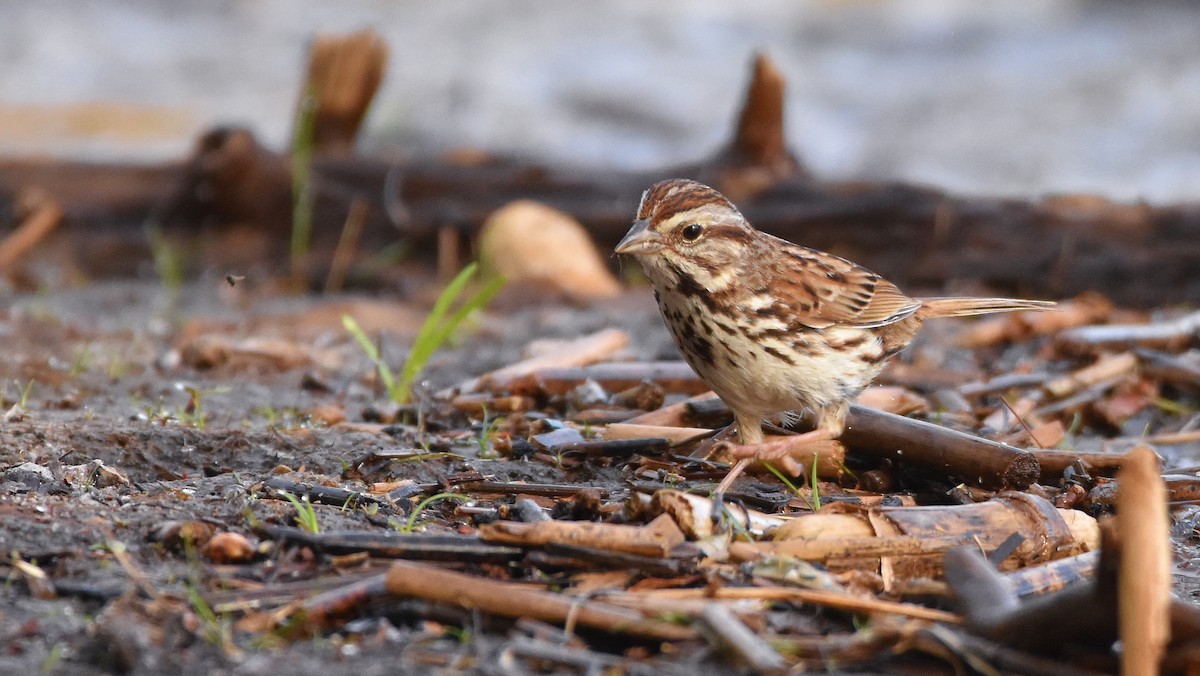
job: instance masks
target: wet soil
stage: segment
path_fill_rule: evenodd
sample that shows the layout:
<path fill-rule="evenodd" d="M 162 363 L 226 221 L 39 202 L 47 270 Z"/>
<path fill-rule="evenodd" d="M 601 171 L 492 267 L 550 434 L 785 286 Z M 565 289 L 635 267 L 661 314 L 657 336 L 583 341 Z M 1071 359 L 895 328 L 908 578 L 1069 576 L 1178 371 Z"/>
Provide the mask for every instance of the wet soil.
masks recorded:
<path fill-rule="evenodd" d="M 19 557 L 47 574 L 58 595 L 42 595 L 10 564 L 9 582 L 0 589 L 0 672 L 85 673 L 390 673 L 434 669 L 490 673 L 504 657 L 511 625 L 471 613 L 439 618 L 427 608 L 402 603 L 301 641 L 237 627 L 233 611 L 206 619 L 206 609 L 236 598 L 236 592 L 330 577 L 349 581 L 385 569 L 377 560 L 337 566 L 303 548 L 272 547 L 264 528 L 296 525 L 297 507 L 262 487 L 267 479 L 362 491 L 371 482 L 415 482 L 427 496 L 454 478 L 475 473 L 498 481 L 596 486 L 616 505 L 629 493 L 629 472 L 620 458 L 591 459 L 570 466 L 495 453 L 484 422 L 433 400 L 429 393 L 517 360 L 534 339 L 574 337 L 606 327 L 622 328 L 632 336 L 626 358 L 651 359 L 677 356 L 646 290 L 633 289 L 620 298 L 586 307 L 506 294 L 458 342 L 434 356 L 420 388 L 425 405 L 409 409 L 419 416 L 394 424 L 375 422 L 388 411 L 369 361 L 340 324 L 346 308 L 383 310 L 374 331 L 388 355 L 401 358 L 427 305 L 384 292 L 374 297 L 294 297 L 203 278 L 171 293 L 155 281 L 104 282 L 69 290 L 8 297 L 0 314 L 0 401 L 6 414 L 0 432 L 0 567 Z M 469 532 L 476 524 L 443 501 L 410 522 L 411 510 L 370 510 L 320 504 L 313 506 L 321 530 L 392 531 L 411 523 L 428 532 Z M 905 360 L 986 374 L 1035 357 L 1037 342 L 976 352 L 952 346 L 955 322 L 932 325 Z M 639 673 L 714 672 L 725 668 L 714 653 L 668 654 L 638 644 L 595 636 L 590 648 L 610 656 L 604 667 Z M 220 564 L 179 542 L 181 523 L 245 535 L 260 552 L 246 565 Z M 1176 520 L 1177 592 L 1196 599 L 1194 513 L 1183 508 Z M 287 350 L 230 352 L 209 360 L 197 345 L 216 335 L 231 342 L 274 339 Z M 1099 447 L 1115 432 L 1084 428 L 1072 439 L 1077 448 Z M 417 454 L 413 460 L 378 463 L 365 478 L 362 461 L 382 451 Z M 1126 427 L 1180 428 L 1183 419 L 1135 418 Z M 1197 447 L 1172 448 L 1169 465 L 1196 465 Z"/>

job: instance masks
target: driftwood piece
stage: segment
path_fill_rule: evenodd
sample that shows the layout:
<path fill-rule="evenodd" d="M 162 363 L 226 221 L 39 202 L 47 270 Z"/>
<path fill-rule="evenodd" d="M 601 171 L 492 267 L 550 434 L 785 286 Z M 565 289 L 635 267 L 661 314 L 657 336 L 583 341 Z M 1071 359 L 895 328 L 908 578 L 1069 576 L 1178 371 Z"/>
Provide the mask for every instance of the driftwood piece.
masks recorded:
<path fill-rule="evenodd" d="M 1082 326 L 1067 330 L 1055 337 L 1060 349 L 1076 353 L 1085 353 L 1102 349 L 1113 350 L 1135 347 L 1153 348 L 1177 351 L 1196 344 L 1200 338 L 1200 312 L 1195 312 L 1171 319 L 1145 324 L 1111 324 Z"/>
<path fill-rule="evenodd" d="M 739 207 L 761 230 L 848 257 L 906 287 L 939 286 L 950 279 L 972 279 L 1031 296 L 1061 297 L 1096 288 L 1120 303 L 1161 303 L 1200 299 L 1200 278 L 1189 272 L 1200 259 L 1200 205 L 1118 204 L 1093 196 L 1056 196 L 1034 201 L 959 197 L 931 188 L 893 183 L 818 182 L 789 167 L 782 127 L 782 82 L 774 68 L 760 58 L 734 138 L 727 151 L 704 163 L 633 173 L 564 171 L 515 161 L 406 160 L 396 163 L 371 158 L 319 156 L 313 160 L 315 247 L 334 246 L 352 200 L 363 197 L 373 206 L 362 233 L 363 248 L 402 237 L 430 242 L 446 224 L 473 232 L 493 210 L 518 198 L 534 199 L 572 214 L 588 226 L 602 248 L 612 246 L 625 233 L 641 192 L 654 181 L 671 176 L 692 176 L 738 197 Z M 246 130 L 223 128 L 205 134 L 187 163 L 131 168 L 55 163 L 0 163 L 0 212 L 24 186 L 41 183 L 65 209 L 67 235 L 97 237 L 96 221 L 119 226 L 121 236 L 145 250 L 141 227 L 152 213 L 161 221 L 189 223 L 253 221 L 270 232 L 285 232 L 290 222 L 291 180 L 286 159 L 260 146 Z"/>

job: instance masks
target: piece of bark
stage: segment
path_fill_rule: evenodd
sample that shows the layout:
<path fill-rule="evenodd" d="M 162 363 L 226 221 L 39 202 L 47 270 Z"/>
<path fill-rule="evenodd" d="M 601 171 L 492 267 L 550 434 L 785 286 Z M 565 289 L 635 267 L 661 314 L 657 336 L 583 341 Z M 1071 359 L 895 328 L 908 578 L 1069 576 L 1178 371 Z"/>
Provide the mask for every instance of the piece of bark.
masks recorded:
<path fill-rule="evenodd" d="M 1121 553 L 1121 563 L 1118 575 L 1119 606 L 1119 628 L 1122 645 L 1121 659 L 1122 673 L 1134 676 L 1152 676 L 1159 673 L 1159 665 L 1170 637 L 1171 570 L 1172 558 L 1166 500 L 1166 491 L 1160 476 L 1160 467 L 1157 455 L 1150 448 L 1140 447 L 1129 453 L 1118 475 L 1117 503 Z"/>
<path fill-rule="evenodd" d="M 691 540 L 705 540 L 713 535 L 713 501 L 707 497 L 670 489 L 662 489 L 654 492 L 649 501 L 649 509 L 651 513 L 668 515 L 684 534 Z M 782 518 L 747 508 L 728 509 L 725 518 L 737 528 L 753 535 L 760 536 L 767 530 L 778 527 L 787 521 Z"/>
<path fill-rule="evenodd" d="M 392 564 L 386 576 L 386 586 L 389 593 L 406 598 L 412 597 L 452 604 L 508 617 L 532 618 L 556 624 L 570 624 L 622 635 L 638 636 L 657 640 L 676 641 L 694 639 L 698 633 L 692 628 L 644 618 L 640 613 L 611 604 L 533 589 L 527 586 L 493 580 L 445 570 L 433 566 L 399 561 Z"/>
<path fill-rule="evenodd" d="M 721 175 L 722 190 L 735 202 L 747 198 L 781 179 L 808 175 L 788 148 L 785 134 L 784 111 L 786 80 L 767 55 L 759 54 L 754 59 L 751 78 L 737 122 L 733 140 L 715 159 L 714 163 L 723 167 Z"/>

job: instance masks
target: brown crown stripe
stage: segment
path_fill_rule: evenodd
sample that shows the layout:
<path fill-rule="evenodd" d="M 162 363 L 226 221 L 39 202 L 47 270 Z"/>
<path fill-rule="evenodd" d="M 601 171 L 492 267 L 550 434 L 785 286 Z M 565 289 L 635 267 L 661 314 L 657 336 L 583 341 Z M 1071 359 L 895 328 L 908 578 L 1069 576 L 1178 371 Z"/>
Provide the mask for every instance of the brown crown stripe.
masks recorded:
<path fill-rule="evenodd" d="M 712 188 L 696 182 L 678 179 L 673 179 L 657 183 L 648 190 L 642 204 L 642 209 L 638 215 L 639 219 L 651 219 L 651 224 L 657 224 L 669 219 L 677 214 L 708 204 L 717 203 L 730 209 L 736 211 L 735 207 L 721 194 Z"/>

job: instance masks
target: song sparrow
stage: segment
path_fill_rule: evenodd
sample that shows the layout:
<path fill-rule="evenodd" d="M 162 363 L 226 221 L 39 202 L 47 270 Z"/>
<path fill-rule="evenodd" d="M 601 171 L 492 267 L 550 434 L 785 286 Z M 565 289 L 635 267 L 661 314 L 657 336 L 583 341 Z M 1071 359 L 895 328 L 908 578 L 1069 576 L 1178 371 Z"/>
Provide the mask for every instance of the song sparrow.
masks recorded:
<path fill-rule="evenodd" d="M 1041 310 L 1054 306 L 1051 302 L 994 298 L 909 298 L 890 282 L 846 259 L 786 241 L 754 229 L 729 200 L 712 188 L 689 180 L 673 179 L 657 183 L 644 193 L 633 226 L 614 251 L 637 257 L 653 287 L 658 306 L 673 337 L 689 364 L 732 410 L 742 445 L 762 444 L 762 418 L 781 412 L 809 410 L 815 415 L 816 429 L 809 433 L 815 441 L 841 435 L 850 402 L 882 369 L 886 360 L 909 344 L 925 319 L 1021 310 Z M 765 449 L 741 459 L 717 489 L 720 494 L 754 457 L 770 456 Z"/>

